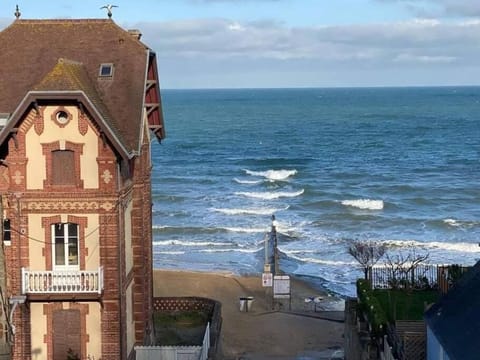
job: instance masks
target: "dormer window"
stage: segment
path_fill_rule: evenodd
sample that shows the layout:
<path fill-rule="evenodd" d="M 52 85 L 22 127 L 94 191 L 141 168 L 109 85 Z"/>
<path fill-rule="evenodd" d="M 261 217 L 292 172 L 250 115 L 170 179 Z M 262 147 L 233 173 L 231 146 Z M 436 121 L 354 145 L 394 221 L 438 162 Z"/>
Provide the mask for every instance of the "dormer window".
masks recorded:
<path fill-rule="evenodd" d="M 99 77 L 104 78 L 109 78 L 113 77 L 113 69 L 114 67 L 112 63 L 105 63 L 100 65 L 99 73 Z"/>

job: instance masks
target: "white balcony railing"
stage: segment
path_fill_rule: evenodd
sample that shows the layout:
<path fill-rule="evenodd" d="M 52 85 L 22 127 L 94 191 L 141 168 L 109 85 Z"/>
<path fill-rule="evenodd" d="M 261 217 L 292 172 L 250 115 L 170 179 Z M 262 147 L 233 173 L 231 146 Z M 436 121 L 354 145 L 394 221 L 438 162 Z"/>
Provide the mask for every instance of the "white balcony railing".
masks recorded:
<path fill-rule="evenodd" d="M 83 271 L 32 271 L 22 268 L 22 294 L 75 294 L 96 293 L 100 294 L 103 290 L 103 266 L 97 270 Z"/>

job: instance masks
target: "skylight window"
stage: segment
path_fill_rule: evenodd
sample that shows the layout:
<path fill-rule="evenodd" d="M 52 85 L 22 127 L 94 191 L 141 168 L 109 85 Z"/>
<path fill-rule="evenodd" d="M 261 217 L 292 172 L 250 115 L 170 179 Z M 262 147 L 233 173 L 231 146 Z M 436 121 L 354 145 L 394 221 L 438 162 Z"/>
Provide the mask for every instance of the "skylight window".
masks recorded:
<path fill-rule="evenodd" d="M 113 64 L 110 63 L 100 64 L 99 76 L 104 78 L 107 77 L 112 77 L 113 75 Z"/>

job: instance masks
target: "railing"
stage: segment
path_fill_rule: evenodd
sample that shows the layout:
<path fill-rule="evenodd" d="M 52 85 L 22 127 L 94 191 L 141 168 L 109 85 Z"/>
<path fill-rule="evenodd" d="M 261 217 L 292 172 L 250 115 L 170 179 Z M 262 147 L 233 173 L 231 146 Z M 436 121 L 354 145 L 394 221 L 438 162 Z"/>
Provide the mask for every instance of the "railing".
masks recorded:
<path fill-rule="evenodd" d="M 446 293 L 451 286 L 465 273 L 471 268 L 468 266 L 452 265 L 421 264 L 412 269 L 399 267 L 393 267 L 385 265 L 376 265 L 369 268 L 368 275 L 368 280 L 371 282 L 372 288 L 379 289 L 403 288 L 407 287 L 425 289 L 429 288 L 434 289 L 440 289 L 442 293 Z"/>
<path fill-rule="evenodd" d="M 209 351 L 210 347 L 210 323 L 208 323 L 206 329 L 202 345 L 202 350 L 200 355 L 199 360 L 207 360 L 208 358 Z"/>
<path fill-rule="evenodd" d="M 97 270 L 79 271 L 32 271 L 22 268 L 22 294 L 40 294 L 55 293 L 59 294 L 72 293 L 82 294 L 87 293 L 96 293 L 100 294 L 103 290 L 103 266 Z"/>

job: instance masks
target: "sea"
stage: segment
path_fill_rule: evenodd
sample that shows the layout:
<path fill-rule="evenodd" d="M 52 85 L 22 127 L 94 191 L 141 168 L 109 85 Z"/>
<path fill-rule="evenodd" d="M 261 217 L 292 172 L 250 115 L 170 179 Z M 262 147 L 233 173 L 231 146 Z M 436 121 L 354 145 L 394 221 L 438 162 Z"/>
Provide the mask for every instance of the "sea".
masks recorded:
<path fill-rule="evenodd" d="M 152 149 L 153 171 L 153 237 L 154 267 L 160 269 L 227 272 L 242 275 L 262 275 L 265 256 L 264 244 L 275 215 L 281 271 L 320 285 L 339 296 L 355 296 L 355 279 L 362 276 L 362 270 L 346 250 L 353 241 L 373 241 L 385 243 L 389 256 L 405 256 L 410 253 L 428 254 L 428 263 L 473 265 L 480 257 L 480 87 L 407 87 L 399 88 L 224 89 L 206 90 L 163 90 L 161 94 L 167 137 L 160 143 L 154 142 Z"/>

